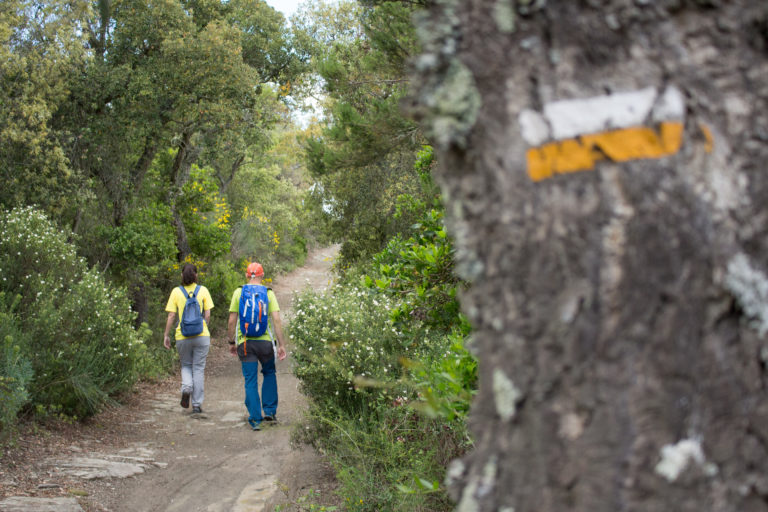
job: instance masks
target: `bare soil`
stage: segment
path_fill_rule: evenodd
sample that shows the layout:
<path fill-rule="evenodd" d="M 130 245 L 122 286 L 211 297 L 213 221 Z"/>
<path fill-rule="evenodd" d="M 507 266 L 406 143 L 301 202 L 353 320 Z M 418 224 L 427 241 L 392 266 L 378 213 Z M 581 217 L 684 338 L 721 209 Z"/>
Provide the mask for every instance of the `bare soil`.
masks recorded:
<path fill-rule="evenodd" d="M 118 407 L 111 408 L 85 422 L 23 426 L 14 446 L 6 447 L 0 460 L 0 499 L 11 496 L 57 497 L 75 495 L 85 511 L 133 512 L 138 511 L 237 511 L 304 510 L 297 500 L 311 494 L 315 504 L 336 505 L 334 471 L 322 457 L 306 446 L 290 446 L 291 430 L 299 424 L 306 402 L 291 371 L 290 340 L 287 344 L 289 357 L 278 364 L 279 407 L 277 424 L 254 433 L 247 425 L 242 376 L 238 359 L 230 355 L 224 335 L 213 337 L 206 368 L 204 415 L 195 416 L 179 406 L 179 374 L 157 383 L 143 383 Z M 331 283 L 331 269 L 337 246 L 311 251 L 304 266 L 287 275 L 275 279 L 273 285 L 285 324 L 290 322 L 292 293 L 306 288 L 323 289 Z M 59 461 L 94 454 L 141 454 L 143 462 L 152 459 L 142 474 L 123 479 L 113 478 L 86 480 L 64 474 L 59 469 Z M 223 332 L 223 326 L 213 326 L 214 332 Z"/>

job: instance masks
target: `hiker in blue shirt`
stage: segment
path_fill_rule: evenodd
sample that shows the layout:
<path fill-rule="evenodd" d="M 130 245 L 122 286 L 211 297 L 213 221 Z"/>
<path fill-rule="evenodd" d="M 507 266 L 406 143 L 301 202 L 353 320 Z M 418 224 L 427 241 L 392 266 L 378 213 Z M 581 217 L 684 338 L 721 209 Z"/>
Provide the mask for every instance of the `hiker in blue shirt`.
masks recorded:
<path fill-rule="evenodd" d="M 279 306 L 274 292 L 261 284 L 265 273 L 261 264 L 253 262 L 246 269 L 247 284 L 237 289 L 233 294 L 229 310 L 228 333 L 231 353 L 239 357 L 245 382 L 245 404 L 249 412 L 248 422 L 253 430 L 260 430 L 261 421 L 275 422 L 278 402 L 276 371 L 276 357 L 282 361 L 286 356 Z M 258 388 L 258 369 L 260 363 L 263 377 L 260 397 Z"/>

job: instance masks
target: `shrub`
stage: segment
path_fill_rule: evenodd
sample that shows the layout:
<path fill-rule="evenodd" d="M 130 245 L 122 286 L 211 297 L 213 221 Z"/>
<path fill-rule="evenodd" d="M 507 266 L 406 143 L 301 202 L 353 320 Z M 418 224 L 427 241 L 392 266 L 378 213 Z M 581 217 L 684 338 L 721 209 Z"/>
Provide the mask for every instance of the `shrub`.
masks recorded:
<path fill-rule="evenodd" d="M 348 510 L 448 510 L 452 506 L 441 485 L 448 462 L 465 451 L 471 444 L 465 422 L 477 380 L 477 362 L 464 346 L 471 327 L 459 311 L 458 291 L 464 284 L 453 275 L 453 246 L 442 224 L 442 211 L 437 201 L 432 208 L 412 197 L 400 196 L 399 205 L 409 218 L 418 220 L 409 233 L 392 238 L 383 251 L 374 257 L 371 266 L 347 269 L 342 283 L 322 294 L 308 292 L 295 297 L 295 317 L 291 320 L 290 333 L 295 342 L 297 363 L 294 370 L 311 402 L 310 413 L 300 437 L 325 451 L 335 465 Z M 420 161 L 428 168 L 432 154 L 426 151 Z M 349 284 L 362 281 L 363 288 Z"/>
<path fill-rule="evenodd" d="M 407 239 L 395 236 L 383 251 L 375 256 L 370 274 L 365 276 L 364 283 L 368 288 L 378 288 L 381 292 L 398 297 L 399 304 L 391 316 L 397 325 L 425 325 L 447 332 L 458 328 L 465 333 L 469 331 L 468 325 L 460 316 L 460 309 L 457 294 L 463 284 L 453 273 L 453 245 L 443 226 L 441 210 L 432 209 L 427 211 L 419 223 L 413 225 L 413 235 Z"/>
<path fill-rule="evenodd" d="M 13 314 L 14 304 L 6 305 L 6 295 L 0 292 L 0 404 L 0 440 L 6 440 L 13 430 L 17 416 L 22 407 L 29 401 L 29 391 L 28 387 L 33 374 L 31 363 L 24 355 L 24 349 L 28 344 L 28 338 L 19 327 L 18 318 Z"/>
<path fill-rule="evenodd" d="M 447 461 L 463 452 L 470 443 L 464 422 L 465 406 L 452 395 L 457 391 L 451 385 L 463 386 L 468 379 L 446 374 L 434 380 L 434 370 L 452 370 L 443 361 L 462 361 L 460 335 L 450 336 L 429 327 L 404 332 L 393 326 L 390 315 L 398 308 L 390 296 L 374 289 L 338 285 L 322 294 L 307 292 L 296 296 L 289 332 L 294 341 L 295 373 L 311 402 L 310 410 L 300 436 L 328 454 L 335 467 L 349 510 L 448 510 L 451 504 L 439 483 L 443 478 Z M 469 392 L 462 389 L 462 398 L 468 403 Z"/>
<path fill-rule="evenodd" d="M 92 415 L 113 396 L 130 388 L 142 371 L 150 371 L 154 366 L 143 343 L 148 334 L 146 329 L 134 330 L 131 326 L 135 317 L 124 289 L 107 284 L 99 272 L 88 268 L 84 261 L 76 255 L 74 247 L 44 214 L 32 208 L 21 208 L 0 214 L 0 292 L 20 295 L 17 315 L 20 327 L 30 341 L 20 350 L 31 363 L 35 374 L 29 385 L 33 404 L 45 408 L 61 409 L 63 413 L 77 417 Z"/>
<path fill-rule="evenodd" d="M 402 337 L 402 333 L 392 327 L 389 317 L 392 306 L 386 298 L 361 288 L 349 288 L 337 285 L 324 294 L 308 291 L 294 298 L 294 315 L 290 323 L 290 337 L 295 340 L 295 374 L 301 380 L 304 393 L 318 403 L 350 411 L 366 407 L 370 400 L 381 394 L 391 395 L 383 385 L 396 383 L 401 374 L 400 357 L 411 353 L 413 349 L 411 342 Z M 356 378 L 381 383 L 383 391 L 373 393 L 371 389 L 355 387 Z"/>

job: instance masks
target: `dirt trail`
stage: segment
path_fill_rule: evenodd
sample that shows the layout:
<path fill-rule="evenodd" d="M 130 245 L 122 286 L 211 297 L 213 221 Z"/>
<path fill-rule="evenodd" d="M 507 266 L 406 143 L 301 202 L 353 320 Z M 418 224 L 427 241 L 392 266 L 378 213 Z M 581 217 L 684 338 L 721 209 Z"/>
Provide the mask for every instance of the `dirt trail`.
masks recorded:
<path fill-rule="evenodd" d="M 114 512 L 204 511 L 209 512 L 255 512 L 274 509 L 275 504 L 290 502 L 311 489 L 325 491 L 332 485 L 333 479 L 328 467 L 310 448 L 290 448 L 290 430 L 299 419 L 305 400 L 298 390 L 298 383 L 291 371 L 292 357 L 278 363 L 278 388 L 279 392 L 278 423 L 257 433 L 247 427 L 242 374 L 237 357 L 228 356 L 226 343 L 215 339 L 206 371 L 204 413 L 198 419 L 179 407 L 178 385 L 174 385 L 146 405 L 146 416 L 135 418 L 137 437 L 124 440 L 129 452 L 150 454 L 153 462 L 148 470 L 134 477 L 112 481 L 113 491 L 104 496 L 102 505 Z M 322 290 L 331 283 L 330 270 L 337 248 L 332 247 L 311 252 L 305 265 L 288 275 L 276 279 L 273 285 L 285 324 L 290 322 L 292 292 L 309 287 Z"/>

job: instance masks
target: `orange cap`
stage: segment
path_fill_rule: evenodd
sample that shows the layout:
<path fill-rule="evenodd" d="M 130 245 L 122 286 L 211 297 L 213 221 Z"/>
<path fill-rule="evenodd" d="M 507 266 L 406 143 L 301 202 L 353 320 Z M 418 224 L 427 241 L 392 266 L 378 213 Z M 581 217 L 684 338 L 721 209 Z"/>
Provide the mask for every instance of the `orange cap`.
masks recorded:
<path fill-rule="evenodd" d="M 248 265 L 246 272 L 246 277 L 250 278 L 255 277 L 259 277 L 264 276 L 264 271 L 262 265 L 258 263 L 254 262 Z"/>

